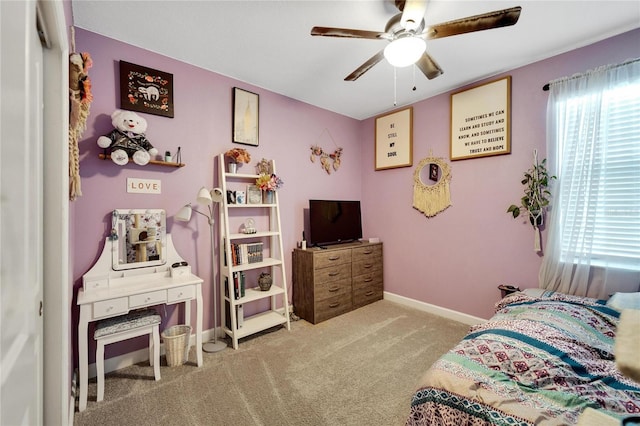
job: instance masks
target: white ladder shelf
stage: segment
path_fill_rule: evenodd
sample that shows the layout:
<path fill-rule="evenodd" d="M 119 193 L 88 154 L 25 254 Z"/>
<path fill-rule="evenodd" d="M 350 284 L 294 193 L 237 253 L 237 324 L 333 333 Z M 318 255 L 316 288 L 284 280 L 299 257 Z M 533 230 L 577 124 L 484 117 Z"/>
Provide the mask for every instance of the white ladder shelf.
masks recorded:
<path fill-rule="evenodd" d="M 220 257 L 220 295 L 222 329 L 232 340 L 233 348 L 237 349 L 239 339 L 282 324 L 290 331 L 290 320 L 279 206 L 277 191 L 272 204 L 248 204 L 248 193 L 244 204 L 229 203 L 227 191 L 246 191 L 248 185 L 254 185 L 258 174 L 227 173 L 224 153 L 219 155 L 219 181 L 224 197 L 220 211 L 220 248 L 224 251 Z M 263 242 L 263 253 L 269 253 L 259 262 L 233 265 L 232 244 Z M 238 214 L 246 211 L 250 217 L 264 218 L 264 229 L 257 225 L 257 232 L 251 234 L 239 232 L 241 221 Z M 270 308 L 263 312 L 240 318 L 238 312 L 240 307 L 244 310 L 248 304 L 256 303 L 268 299 Z M 269 290 L 263 292 L 257 285 L 257 275 L 261 272 L 270 272 L 274 282 Z M 247 272 L 245 295 L 237 298 L 233 275 Z M 275 173 L 275 162 L 271 161 L 272 172 Z M 232 226 L 235 232 L 231 232 Z"/>

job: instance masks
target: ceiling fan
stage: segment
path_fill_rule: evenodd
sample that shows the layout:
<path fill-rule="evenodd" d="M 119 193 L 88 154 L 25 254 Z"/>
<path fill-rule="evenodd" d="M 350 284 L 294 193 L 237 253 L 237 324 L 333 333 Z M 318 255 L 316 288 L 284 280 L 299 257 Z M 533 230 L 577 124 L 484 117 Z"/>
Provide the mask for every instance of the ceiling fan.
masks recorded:
<path fill-rule="evenodd" d="M 399 67 L 414 64 L 419 68 L 428 79 L 436 78 L 444 72 L 426 50 L 426 40 L 442 38 L 467 33 L 514 25 L 518 21 L 522 7 L 519 6 L 458 19 L 426 27 L 424 17 L 427 5 L 427 0 L 395 0 L 395 6 L 401 11 L 387 22 L 384 32 L 328 27 L 312 27 L 311 36 L 320 36 L 369 39 L 385 39 L 390 43 L 346 77 L 344 81 L 354 81 L 383 59 L 385 58 L 393 65 Z"/>

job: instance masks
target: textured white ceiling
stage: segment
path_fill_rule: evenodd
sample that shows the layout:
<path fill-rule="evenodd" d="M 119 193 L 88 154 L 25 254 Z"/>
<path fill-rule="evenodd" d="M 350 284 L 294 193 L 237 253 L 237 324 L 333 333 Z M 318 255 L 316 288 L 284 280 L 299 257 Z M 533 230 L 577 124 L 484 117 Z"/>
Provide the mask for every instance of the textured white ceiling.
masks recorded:
<path fill-rule="evenodd" d="M 358 119 L 365 119 L 433 96 L 499 73 L 562 53 L 640 27 L 640 0 L 572 1 L 493 1 L 431 0 L 428 5 L 425 20 L 428 25 L 515 6 L 522 6 L 521 20 L 514 26 L 428 41 L 428 51 L 444 70 L 444 75 L 429 81 L 414 67 L 397 69 L 397 89 L 394 95 L 394 69 L 384 60 L 354 82 L 345 82 L 344 78 L 387 44 L 384 40 L 351 39 L 309 36 L 312 26 L 341 27 L 383 32 L 387 20 L 398 12 L 391 0 L 283 0 L 279 1 L 159 0 L 130 1 L 112 0 L 71 0 L 75 26 L 149 50 L 316 106 Z"/>

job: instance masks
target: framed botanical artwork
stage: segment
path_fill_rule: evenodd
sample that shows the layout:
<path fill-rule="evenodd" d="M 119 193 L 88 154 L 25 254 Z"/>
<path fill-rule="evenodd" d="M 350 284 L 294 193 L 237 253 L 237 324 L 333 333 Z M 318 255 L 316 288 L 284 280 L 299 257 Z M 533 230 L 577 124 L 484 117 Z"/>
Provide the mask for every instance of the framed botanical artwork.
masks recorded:
<path fill-rule="evenodd" d="M 400 110 L 380 116 L 375 119 L 375 171 L 387 169 L 412 166 L 412 121 L 413 109 L 411 107 Z"/>
<path fill-rule="evenodd" d="M 233 142 L 247 145 L 258 146 L 259 142 L 259 95 L 236 87 L 233 87 L 233 120 L 232 124 Z"/>
<path fill-rule="evenodd" d="M 510 142 L 510 109 L 511 77 L 507 76 L 469 89 L 451 94 L 451 125 L 450 156 L 451 160 L 457 160 L 505 154 L 509 154 L 511 149 Z"/>
<path fill-rule="evenodd" d="M 120 76 L 120 105 L 122 109 L 164 116 L 174 118 L 173 89 L 173 75 L 165 72 L 122 61 L 119 62 Z"/>

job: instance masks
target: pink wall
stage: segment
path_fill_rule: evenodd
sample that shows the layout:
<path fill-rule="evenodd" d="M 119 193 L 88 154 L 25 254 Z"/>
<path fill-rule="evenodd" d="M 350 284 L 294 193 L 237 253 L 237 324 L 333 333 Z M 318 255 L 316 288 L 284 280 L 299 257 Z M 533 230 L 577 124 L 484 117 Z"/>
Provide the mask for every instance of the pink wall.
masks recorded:
<path fill-rule="evenodd" d="M 204 279 L 203 294 L 205 302 L 204 329 L 212 328 L 211 254 L 208 226 L 204 217 L 195 215 L 188 224 L 174 222 L 172 217 L 186 202 L 194 202 L 200 187 L 218 184 L 214 157 L 232 147 L 246 147 L 252 155 L 253 164 L 262 158 L 275 159 L 278 173 L 285 182 L 279 193 L 285 253 L 290 253 L 301 236 L 303 227 L 303 209 L 308 206 L 308 198 L 337 197 L 347 199 L 359 199 L 361 194 L 362 157 L 358 121 L 174 60 L 77 28 L 76 33 L 77 51 L 91 53 L 94 64 L 89 73 L 92 83 L 94 98 L 86 130 L 80 143 L 80 168 L 83 195 L 71 203 L 74 294 L 81 285 L 82 275 L 94 264 L 102 249 L 104 240 L 110 229 L 110 212 L 116 208 L 164 208 L 167 213 L 167 226 L 179 253 L 192 265 L 195 273 Z M 147 138 L 162 153 L 167 150 L 174 152 L 180 146 L 185 167 L 177 169 L 151 165 L 141 167 L 134 165 L 118 166 L 98 158 L 97 138 L 112 129 L 110 115 L 119 106 L 118 83 L 118 63 L 119 59 L 174 74 L 174 119 L 142 113 L 148 122 Z M 260 146 L 252 147 L 231 143 L 232 90 L 235 86 L 260 94 Z M 335 142 L 344 148 L 341 169 L 329 175 L 309 160 L 311 145 L 317 143 L 330 151 L 334 148 L 324 129 L 329 130 Z M 160 179 L 162 187 L 162 195 L 129 194 L 125 191 L 127 177 Z M 291 290 L 291 258 L 286 255 L 288 286 Z M 107 347 L 107 357 L 125 351 Z M 177 319 L 168 309 L 170 319 L 164 323 L 176 323 Z M 73 319 L 77 321 L 78 313 L 74 300 Z"/>
<path fill-rule="evenodd" d="M 94 65 L 90 72 L 94 97 L 87 129 L 80 145 L 83 196 L 71 204 L 74 293 L 81 285 L 81 277 L 97 259 L 110 226 L 109 215 L 114 208 L 164 208 L 168 214 L 168 229 L 180 254 L 192 264 L 195 272 L 204 279 L 205 329 L 212 328 L 210 273 L 210 247 L 205 219 L 195 215 L 188 224 L 176 223 L 171 218 L 185 202 L 194 202 L 197 191 L 203 185 L 210 187 L 217 183 L 214 156 L 238 144 L 231 144 L 231 88 L 235 86 L 260 94 L 260 147 L 247 147 L 255 160 L 273 158 L 285 184 L 279 194 L 285 253 L 291 252 L 303 229 L 303 212 L 310 198 L 362 199 L 365 238 L 377 235 L 384 243 L 385 291 L 480 317 L 489 317 L 499 294 L 497 285 L 506 283 L 535 288 L 541 258 L 534 252 L 532 227 L 505 214 L 506 208 L 521 197 L 520 177 L 532 162 L 532 150 L 537 148 L 543 158 L 545 150 L 545 114 L 547 94 L 540 89 L 549 80 L 638 55 L 639 30 L 507 73 L 512 76 L 512 153 L 508 155 L 452 162 L 451 194 L 453 206 L 430 220 L 412 208 L 412 168 L 373 171 L 374 118 L 360 122 L 208 71 L 83 30 L 76 29 L 76 50 L 92 54 Z M 174 74 L 175 115 L 173 119 L 143 113 L 149 124 L 147 136 L 161 153 L 182 146 L 182 159 L 188 166 L 179 169 L 130 165 L 121 167 L 99 160 L 96 139 L 112 130 L 109 114 L 119 106 L 118 89 L 118 60 L 128 61 Z M 430 154 L 448 159 L 449 117 L 449 93 L 414 104 L 414 165 Z M 336 143 L 344 149 L 341 168 L 329 176 L 309 160 L 310 146 L 317 143 L 329 151 L 334 148 L 324 129 L 328 129 Z M 161 179 L 162 195 L 126 194 L 126 177 Z M 126 344 L 107 349 L 107 358 L 133 349 Z M 290 256 L 287 260 L 288 285 L 291 289 Z M 177 322 L 172 310 L 166 323 Z M 73 320 L 77 321 L 78 312 L 74 305 Z"/>
<path fill-rule="evenodd" d="M 433 218 L 427 218 L 412 207 L 414 167 L 376 172 L 373 168 L 374 118 L 364 121 L 361 126 L 363 149 L 363 206 L 365 226 L 370 236 L 379 236 L 384 243 L 384 291 L 487 319 L 500 295 L 496 287 L 501 284 L 511 284 L 526 288 L 538 286 L 538 271 L 542 258 L 533 251 L 533 228 L 522 219 L 515 220 L 505 211 L 510 204 L 516 204 L 522 195 L 521 176 L 531 166 L 533 149 L 538 149 L 540 159 L 545 156 L 545 132 L 547 92 L 542 91 L 542 86 L 551 80 L 640 55 L 640 29 L 613 38 L 505 73 L 512 76 L 512 97 L 511 154 L 450 162 L 452 175 L 451 186 L 452 206 Z M 432 156 L 449 158 L 450 93 L 445 93 L 414 105 L 413 162 L 415 166 L 432 152 Z"/>

